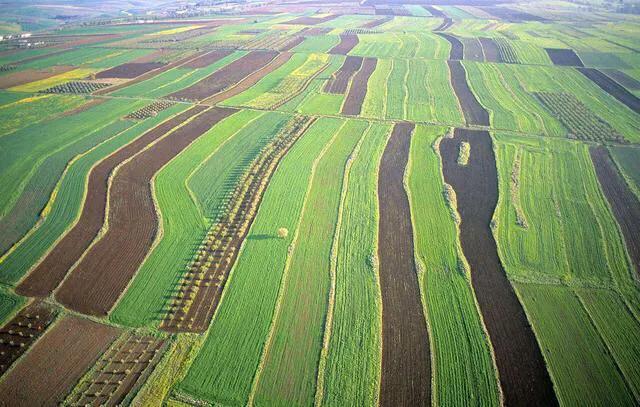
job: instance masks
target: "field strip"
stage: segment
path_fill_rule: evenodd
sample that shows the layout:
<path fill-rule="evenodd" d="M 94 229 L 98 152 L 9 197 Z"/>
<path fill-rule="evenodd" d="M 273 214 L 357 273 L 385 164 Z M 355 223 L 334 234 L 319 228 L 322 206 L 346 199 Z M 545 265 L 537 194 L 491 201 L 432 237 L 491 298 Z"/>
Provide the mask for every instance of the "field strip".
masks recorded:
<path fill-rule="evenodd" d="M 324 329 L 321 352 L 319 361 L 314 402 L 314 406 L 321 406 L 323 401 L 325 386 L 326 366 L 328 355 L 333 324 L 335 304 L 336 286 L 337 258 L 337 253 L 339 249 L 340 239 L 340 235 L 342 231 L 342 225 L 343 215 L 346 198 L 348 191 L 349 177 L 353 163 L 358 157 L 361 147 L 373 124 L 369 123 L 367 130 L 363 134 L 347 161 L 342 182 L 342 187 L 338 217 L 331 249 L 330 272 L 330 284 L 328 306 Z"/>
<path fill-rule="evenodd" d="M 640 114 L 640 99 L 625 88 L 607 76 L 597 69 L 593 68 L 575 68 L 581 73 L 604 91 L 612 96 L 620 102 L 636 113 Z"/>
<path fill-rule="evenodd" d="M 166 137 L 160 140 L 118 168 L 110 184 L 108 212 L 106 210 L 108 229 L 104 235 L 87 250 L 82 258 L 67 277 L 56 292 L 56 299 L 63 304 L 82 313 L 93 315 L 105 315 L 112 307 L 138 268 L 154 241 L 158 226 L 158 221 L 151 193 L 150 180 L 158 170 L 219 121 L 234 113 L 233 109 L 212 108 L 201 113 Z M 104 274 L 100 270 L 105 268 L 114 272 L 110 275 Z"/>
<path fill-rule="evenodd" d="M 55 324 L 46 333 L 6 376 L 0 384 L 0 403 L 16 406 L 55 405 L 61 402 L 88 367 L 92 365 L 117 337 L 122 332 L 118 329 L 73 316 L 65 316 Z"/>
<path fill-rule="evenodd" d="M 160 124 L 113 153 L 92 168 L 87 178 L 86 195 L 81 213 L 76 222 L 58 242 L 32 270 L 30 274 L 17 286 L 16 291 L 25 296 L 47 296 L 57 287 L 68 271 L 91 243 L 97 235 L 103 225 L 107 202 L 107 183 L 111 173 L 118 164 L 138 153 L 154 141 L 164 136 L 182 122 L 205 108 L 196 107 L 182 113 Z"/>
<path fill-rule="evenodd" d="M 181 106 L 161 113 L 155 118 L 144 121 L 117 137 L 106 141 L 80 156 L 76 156 L 69 165 L 67 174 L 59 179 L 59 183 L 56 187 L 54 200 L 48 202 L 45 208 L 47 213 L 45 218 L 41 218 L 36 228 L 32 230 L 19 244 L 14 246 L 12 252 L 0 261 L 0 275 L 11 281 L 20 282 L 34 265 L 40 262 L 50 249 L 54 247 L 75 224 L 78 220 L 87 195 L 88 175 L 101 161 L 122 148 L 140 136 L 146 131 L 166 120 L 172 115 L 180 112 Z"/>
<path fill-rule="evenodd" d="M 295 231 L 286 260 L 277 297 L 272 320 L 270 326 L 261 355 L 259 363 L 254 376 L 249 397 L 248 405 L 253 405 L 254 403 L 260 377 L 264 368 L 275 330 L 280 314 L 281 305 L 287 286 L 288 278 L 287 278 L 290 267 L 292 255 L 291 254 L 295 249 L 299 236 L 300 227 L 307 207 L 308 199 L 315 177 L 316 171 L 318 164 L 322 158 L 336 139 L 338 135 L 347 122 L 345 121 L 324 146 L 312 163 L 310 175 L 305 194 L 301 211 L 296 224 Z"/>
<path fill-rule="evenodd" d="M 490 135 L 485 131 L 472 131 L 456 129 L 453 138 L 444 138 L 440 144 L 445 181 L 452 186 L 456 194 L 458 212 L 461 216 L 460 235 L 461 246 L 471 268 L 472 283 L 494 350 L 504 397 L 507 404 L 536 401 L 545 405 L 557 403 L 552 384 L 539 347 L 526 315 L 506 275 L 497 252 L 496 244 L 489 227 L 498 199 L 497 171 Z M 470 160 L 466 166 L 457 165 L 458 149 L 463 140 L 471 145 Z M 470 213 L 469 208 L 477 208 Z"/>
<path fill-rule="evenodd" d="M 431 381 L 430 344 L 414 260 L 414 247 L 409 202 L 403 183 L 414 125 L 409 123 L 400 123 L 395 125 L 384 152 L 379 170 L 378 196 L 379 204 L 379 242 L 385 242 L 378 247 L 382 301 L 382 374 L 380 394 L 380 406 L 408 405 L 425 405 L 431 401 Z"/>

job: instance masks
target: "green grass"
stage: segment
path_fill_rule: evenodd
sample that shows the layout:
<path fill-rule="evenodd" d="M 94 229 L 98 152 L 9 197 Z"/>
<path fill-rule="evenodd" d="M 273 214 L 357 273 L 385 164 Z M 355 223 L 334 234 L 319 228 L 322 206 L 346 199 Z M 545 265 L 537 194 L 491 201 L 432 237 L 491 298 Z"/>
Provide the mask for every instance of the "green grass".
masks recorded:
<path fill-rule="evenodd" d="M 349 170 L 342 210 L 340 229 L 336 238 L 338 243 L 335 267 L 335 298 L 325 372 L 319 372 L 324 376 L 322 397 L 324 405 L 375 405 L 378 398 L 381 360 L 381 301 L 376 265 L 378 217 L 377 184 L 379 163 L 391 129 L 390 125 L 373 123 L 364 138 Z"/>
<path fill-rule="evenodd" d="M 0 325 L 4 325 L 5 322 L 26 302 L 25 298 L 18 296 L 8 291 L 4 288 L 0 286 Z"/>
<path fill-rule="evenodd" d="M 294 52 L 307 53 L 323 53 L 327 52 L 332 48 L 337 45 L 340 41 L 339 36 L 329 35 L 316 35 L 312 36 L 307 36 L 303 42 L 295 47 L 292 51 Z"/>
<path fill-rule="evenodd" d="M 424 304 L 430 331 L 434 381 L 434 398 L 438 405 L 499 405 L 499 389 L 488 342 L 475 301 L 469 274 L 463 266 L 456 225 L 444 196 L 444 182 L 442 177 L 440 157 L 434 149 L 434 142 L 448 130 L 437 127 L 418 126 L 412 138 L 409 166 L 407 172 L 407 184 L 413 222 L 415 253 Z"/>
<path fill-rule="evenodd" d="M 137 96 L 149 98 L 159 98 L 188 87 L 207 77 L 224 66 L 247 54 L 243 51 L 237 51 L 229 55 L 204 68 L 193 69 L 180 67 L 171 69 L 147 80 L 128 86 L 113 93 L 114 96 L 126 96 L 133 97 Z"/>
<path fill-rule="evenodd" d="M 280 164 L 269 185 L 236 264 L 231 274 L 224 294 L 211 326 L 203 348 L 195 359 L 184 380 L 177 386 L 177 390 L 199 398 L 229 404 L 243 404 L 247 402 L 250 390 L 272 319 L 289 246 L 301 213 L 307 187 L 310 181 L 312 164 L 323 148 L 343 123 L 340 119 L 318 119 L 294 146 Z M 276 232 L 281 226 L 291 231 L 287 239 L 277 239 Z"/>
<path fill-rule="evenodd" d="M 157 325 L 162 317 L 167 301 L 182 276 L 206 232 L 220 212 L 225 201 L 225 195 L 264 145 L 276 134 L 290 117 L 277 113 L 263 113 L 252 111 L 241 111 L 220 122 L 196 141 L 158 173 L 154 182 L 155 194 L 162 217 L 163 235 L 143 265 L 124 296 L 111 315 L 111 319 L 118 323 L 133 326 Z"/>
<path fill-rule="evenodd" d="M 410 32 L 402 33 L 391 32 L 382 34 L 364 34 L 358 35 L 360 41 L 349 54 L 353 55 L 383 58 L 412 58 L 447 59 L 450 51 L 450 44 L 444 39 L 431 33 L 425 32 Z M 418 19 L 422 21 L 428 21 L 425 19 Z M 394 20 L 400 19 L 397 16 Z"/>
<path fill-rule="evenodd" d="M 573 291 L 567 287 L 552 285 L 516 284 L 516 289 L 523 303 L 539 342 L 553 381 L 557 397 L 562 405 L 605 405 L 628 406 L 635 405 L 635 400 L 588 315 Z"/>
<path fill-rule="evenodd" d="M 32 232 L 15 246 L 13 251 L 0 258 L 0 275 L 3 282 L 14 283 L 28 271 L 54 243 L 75 220 L 79 213 L 85 195 L 86 179 L 91 168 L 97 163 L 110 154 L 133 140 L 151 128 L 186 108 L 187 106 L 177 105 L 159 113 L 155 118 L 151 118 L 137 124 L 126 131 L 98 145 L 93 149 L 77 156 L 70 162 L 66 171 L 56 186 L 56 193 L 47 204 L 46 215 Z"/>
<path fill-rule="evenodd" d="M 320 352 L 322 346 L 325 317 L 329 303 L 330 276 L 332 267 L 332 250 L 338 219 L 345 167 L 355 148 L 368 126 L 368 122 L 350 121 L 338 133 L 335 140 L 320 158 L 305 200 L 302 216 L 284 274 L 284 281 L 280 289 L 283 294 L 276 306 L 277 310 L 268 344 L 264 351 L 264 366 L 258 374 L 255 402 L 262 405 L 282 404 L 293 405 L 308 405 L 313 403 Z"/>
<path fill-rule="evenodd" d="M 527 92 L 515 74 L 518 69 L 506 64 L 478 63 L 466 61 L 464 63 L 470 87 L 482 105 L 489 112 L 491 127 L 551 136 L 564 136 L 567 131 L 556 118 L 552 117 L 542 105 L 536 100 L 534 96 Z"/>
<path fill-rule="evenodd" d="M 510 278 L 515 283 L 548 364 L 561 401 L 568 405 L 604 402 L 607 397 L 617 397 L 616 405 L 629 404 L 638 390 L 638 372 L 632 360 L 637 360 L 637 349 L 629 344 L 629 338 L 639 337 L 640 293 L 618 227 L 600 190 L 587 145 L 571 141 L 547 139 L 530 139 L 499 134 L 496 149 L 498 162 L 500 197 L 495 219 L 497 225 L 495 233 L 501 259 Z M 616 312 L 609 312 L 618 303 Z"/>
<path fill-rule="evenodd" d="M 640 200 L 640 149 L 633 147 L 612 146 L 610 149 L 611 154 L 618 167 L 625 178 L 628 184 L 638 197 Z"/>
<path fill-rule="evenodd" d="M 10 134 L 22 128 L 44 120 L 50 119 L 68 110 L 72 110 L 87 101 L 85 98 L 80 96 L 62 95 L 40 95 L 36 96 L 23 98 L 0 106 L 0 137 Z"/>
<path fill-rule="evenodd" d="M 449 81 L 449 73 L 445 61 L 429 60 L 411 60 L 395 59 L 393 60 L 378 60 L 378 64 L 368 83 L 368 91 L 363 104 L 362 116 L 376 118 L 462 125 L 464 120 L 455 95 Z"/>

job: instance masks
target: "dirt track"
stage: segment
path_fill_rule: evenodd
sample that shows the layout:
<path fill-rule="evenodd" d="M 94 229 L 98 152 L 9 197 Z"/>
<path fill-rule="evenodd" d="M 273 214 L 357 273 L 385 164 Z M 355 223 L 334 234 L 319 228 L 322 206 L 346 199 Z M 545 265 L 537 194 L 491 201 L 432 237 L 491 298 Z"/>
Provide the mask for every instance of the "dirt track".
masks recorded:
<path fill-rule="evenodd" d="M 597 85 L 603 90 L 615 98 L 635 112 L 640 114 L 640 99 L 609 77 L 598 70 L 593 68 L 577 68 L 581 73 Z"/>
<path fill-rule="evenodd" d="M 347 115 L 359 115 L 361 111 L 362 106 L 367 90 L 368 80 L 375 70 L 377 63 L 377 59 L 373 58 L 365 58 L 359 71 L 355 74 L 350 88 L 343 105 L 341 113 Z"/>
<path fill-rule="evenodd" d="M 185 100 L 200 101 L 222 92 L 254 72 L 260 70 L 266 66 L 278 56 L 278 53 L 273 51 L 253 51 L 221 68 L 207 77 L 191 86 L 169 95 L 168 98 L 178 100 Z"/>
<path fill-rule="evenodd" d="M 461 106 L 467 124 L 474 125 L 489 126 L 489 114 L 480 104 L 471 90 L 467 82 L 466 72 L 460 61 L 448 61 L 451 77 L 451 83 L 457 98 Z"/>
<path fill-rule="evenodd" d="M 491 138 L 488 132 L 456 129 L 454 138 L 444 138 L 440 145 L 445 180 L 456 191 L 458 211 L 461 217 L 460 236 L 462 248 L 471 268 L 471 280 L 484 322 L 493 346 L 506 406 L 534 405 L 541 406 L 556 405 L 555 393 L 540 350 L 524 311 L 509 281 L 498 256 L 496 244 L 489 225 L 498 200 L 498 186 L 497 173 Z M 466 167 L 457 164 L 459 146 L 463 140 L 471 145 L 470 159 Z"/>
<path fill-rule="evenodd" d="M 89 249 L 83 258 L 56 292 L 56 299 L 65 306 L 81 313 L 100 316 L 106 315 L 122 293 L 144 259 L 156 236 L 158 220 L 152 196 L 151 180 L 155 173 L 197 138 L 221 120 L 235 112 L 233 109 L 213 108 L 204 112 L 153 145 L 119 168 L 112 178 L 109 194 L 108 230 L 96 244 Z"/>
<path fill-rule="evenodd" d="M 351 79 L 361 67 L 364 59 L 361 57 L 348 56 L 339 70 L 334 75 L 331 80 L 327 82 L 323 90 L 328 93 L 339 94 L 344 94 L 347 90 L 349 82 Z"/>
<path fill-rule="evenodd" d="M 582 62 L 576 53 L 571 49 L 567 49 L 545 48 L 546 52 L 554 65 L 563 66 L 573 66 L 582 67 L 584 66 Z"/>
<path fill-rule="evenodd" d="M 457 38 L 451 35 L 439 32 L 435 33 L 445 39 L 451 44 L 451 48 L 449 58 L 449 60 L 462 60 L 464 57 L 464 47 L 462 42 Z"/>
<path fill-rule="evenodd" d="M 601 188 L 608 201 L 613 213 L 616 218 L 622 232 L 626 245 L 627 250 L 637 274 L 640 275 L 640 202 L 636 196 L 629 188 L 626 182 L 617 169 L 606 148 L 601 146 L 592 146 L 590 149 L 591 156 Z"/>
<path fill-rule="evenodd" d="M 13 407 L 50 406 L 59 405 L 84 373 L 110 345 L 120 333 L 120 329 L 72 316 L 66 316 L 45 334 L 8 374 L 0 384 L 0 405 Z"/>
<path fill-rule="evenodd" d="M 107 196 L 107 182 L 110 174 L 117 165 L 140 151 L 150 143 L 162 136 L 192 116 L 204 110 L 205 107 L 198 106 L 182 113 L 152 129 L 105 159 L 92 169 L 89 175 L 86 197 L 79 220 L 43 260 L 16 288 L 17 293 L 24 296 L 47 297 L 60 283 L 70 268 L 79 258 L 97 234 L 103 225 Z"/>
<path fill-rule="evenodd" d="M 430 404 L 431 396 L 431 370 L 429 340 L 414 261 L 414 249 L 410 210 L 408 198 L 404 189 L 403 178 L 408 159 L 411 136 L 414 125 L 409 123 L 399 123 L 394 126 L 393 132 L 385 149 L 379 171 L 378 191 L 379 209 L 379 243 L 378 254 L 383 313 L 382 318 L 382 374 L 380 394 L 380 406 L 424 406 Z"/>

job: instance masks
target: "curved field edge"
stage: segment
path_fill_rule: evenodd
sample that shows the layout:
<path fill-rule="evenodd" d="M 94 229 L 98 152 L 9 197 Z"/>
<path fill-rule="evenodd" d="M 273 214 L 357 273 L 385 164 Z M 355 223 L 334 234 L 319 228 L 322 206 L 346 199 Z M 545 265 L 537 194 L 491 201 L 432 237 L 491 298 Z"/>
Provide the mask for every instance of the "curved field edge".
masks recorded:
<path fill-rule="evenodd" d="M 120 134 L 103 142 L 92 149 L 72 159 L 46 205 L 43 218 L 35 227 L 4 256 L 0 260 L 0 274 L 4 280 L 15 283 L 40 261 L 62 236 L 73 226 L 80 216 L 80 211 L 86 198 L 88 177 L 91 169 L 107 157 L 133 141 L 146 132 L 172 116 L 186 109 L 187 105 L 177 105 L 158 114 L 155 118 L 151 118 L 137 124 Z"/>
<path fill-rule="evenodd" d="M 424 305 L 431 336 L 434 387 L 432 401 L 439 405 L 456 405 L 471 401 L 480 405 L 498 405 L 502 402 L 490 345 L 476 303 L 468 272 L 459 245 L 456 221 L 447 202 L 439 155 L 436 151 L 439 139 L 448 131 L 444 128 L 438 127 L 417 126 L 411 145 L 410 158 L 405 180 L 410 202 L 414 234 L 416 260 Z"/>
<path fill-rule="evenodd" d="M 185 379 L 176 387 L 180 391 L 209 401 L 246 402 L 265 338 L 272 320 L 278 290 L 292 237 L 281 239 L 276 236 L 277 228 L 284 227 L 293 232 L 301 211 L 307 184 L 311 175 L 311 164 L 328 141 L 342 124 L 341 120 L 324 118 L 316 121 L 293 147 L 278 167 L 267 189 L 255 220 L 240 252 L 238 260 L 231 272 L 227 286 L 215 315 L 203 348 L 196 358 Z"/>
<path fill-rule="evenodd" d="M 135 326 L 158 325 L 173 292 L 195 252 L 218 213 L 223 202 L 219 199 L 216 205 L 207 204 L 207 194 L 220 198 L 239 175 L 261 145 L 271 138 L 285 122 L 288 116 L 277 113 L 263 113 L 252 111 L 241 111 L 219 123 L 202 136 L 184 152 L 175 158 L 156 175 L 155 197 L 161 218 L 162 236 L 137 273 L 135 278 L 113 312 L 111 318 L 114 322 Z M 210 179 L 209 183 L 193 181 L 196 176 Z"/>

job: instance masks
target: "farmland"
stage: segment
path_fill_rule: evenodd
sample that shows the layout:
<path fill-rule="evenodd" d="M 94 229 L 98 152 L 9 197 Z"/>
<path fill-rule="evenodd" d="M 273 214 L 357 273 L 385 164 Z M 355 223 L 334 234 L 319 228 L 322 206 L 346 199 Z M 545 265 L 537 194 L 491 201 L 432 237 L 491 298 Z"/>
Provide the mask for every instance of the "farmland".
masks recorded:
<path fill-rule="evenodd" d="M 425 406 L 600 405 L 633 406 L 640 404 L 640 41 L 640 19 L 634 2 L 521 2 L 516 0 L 430 1 L 423 0 L 186 2 L 63 0 L 0 9 L 0 406 L 104 405 L 143 406 Z"/>

